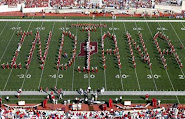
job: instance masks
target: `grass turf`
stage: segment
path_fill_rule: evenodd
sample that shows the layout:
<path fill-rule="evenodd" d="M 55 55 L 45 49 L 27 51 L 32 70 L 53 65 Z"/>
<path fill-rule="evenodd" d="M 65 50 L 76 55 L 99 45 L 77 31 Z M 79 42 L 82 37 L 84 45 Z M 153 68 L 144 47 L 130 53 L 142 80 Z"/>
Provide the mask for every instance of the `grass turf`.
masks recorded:
<path fill-rule="evenodd" d="M 80 31 L 80 28 L 71 28 L 70 26 L 72 22 L 51 22 L 5 22 L 0 22 L 1 31 L 0 32 L 0 64 L 4 63 L 11 62 L 13 55 L 17 48 L 17 45 L 21 37 L 16 35 L 17 31 L 10 28 L 20 26 L 22 31 L 26 31 L 28 28 L 35 34 L 37 30 L 35 28 L 43 26 L 45 29 L 40 31 L 43 52 L 44 51 L 45 43 L 47 39 L 49 31 L 51 31 L 54 24 L 54 29 L 46 62 L 44 72 L 40 68 L 40 62 L 38 58 L 38 45 L 35 49 L 29 70 L 25 68 L 21 69 L 4 69 L 0 68 L 0 79 L 1 81 L 0 90 L 16 90 L 20 88 L 24 90 L 37 90 L 39 86 L 53 88 L 56 84 L 58 88 L 62 88 L 65 90 L 75 90 L 81 88 L 86 89 L 90 83 L 92 89 L 104 87 L 108 90 L 170 90 L 181 90 L 185 90 L 185 80 L 178 78 L 185 71 L 185 67 L 181 71 L 172 55 L 164 56 L 167 60 L 168 68 L 166 72 L 162 64 L 156 48 L 151 37 L 158 31 L 157 28 L 162 27 L 167 28 L 164 32 L 170 39 L 180 57 L 183 65 L 185 61 L 185 50 L 180 48 L 181 45 L 180 40 L 184 45 L 184 31 L 180 29 L 184 27 L 184 23 L 147 23 L 143 22 L 137 23 L 119 23 L 121 22 L 106 23 L 108 28 L 97 28 L 97 32 L 91 32 L 91 41 L 95 41 L 98 42 L 98 53 L 91 56 L 91 66 L 99 68 L 98 73 L 90 73 L 90 75 L 94 75 L 96 78 L 83 78 L 88 73 L 77 73 L 77 66 L 85 66 L 85 57 L 76 57 L 75 63 L 66 71 L 58 70 L 55 68 L 60 42 L 62 30 L 60 28 L 68 27 L 70 31 L 78 36 L 77 55 L 80 51 L 80 43 L 85 41 L 87 38 L 87 32 Z M 129 51 L 129 47 L 125 33 L 125 28 L 131 34 L 133 39 L 141 46 L 137 31 L 132 29 L 137 27 L 142 28 L 141 32 L 150 56 L 152 64 L 152 73 L 161 76 L 157 79 L 148 79 L 146 75 L 151 75 L 148 65 L 142 62 L 136 49 L 134 49 L 134 55 L 136 58 L 136 62 L 137 66 L 136 70 L 133 68 Z M 101 60 L 101 34 L 108 31 L 117 35 L 118 48 L 120 49 L 122 68 L 120 71 L 117 67 L 117 59 L 112 55 L 106 55 L 106 60 L 107 70 L 104 72 Z M 21 62 L 24 66 L 31 46 L 31 44 L 35 36 L 27 36 L 24 42 L 18 57 L 17 63 Z M 65 37 L 63 52 L 67 53 L 71 56 L 73 41 L 67 37 Z M 106 38 L 105 41 L 105 51 L 107 49 L 114 48 L 112 39 Z M 161 48 L 168 49 L 167 43 L 160 39 L 158 39 Z M 30 74 L 32 78 L 18 78 L 22 74 Z M 59 75 L 63 75 L 63 78 L 53 78 L 48 75 Z M 121 73 L 129 76 L 126 78 L 119 78 Z M 67 63 L 67 59 L 62 58 L 62 63 Z M 118 30 L 110 30 L 111 27 L 118 28 Z"/>

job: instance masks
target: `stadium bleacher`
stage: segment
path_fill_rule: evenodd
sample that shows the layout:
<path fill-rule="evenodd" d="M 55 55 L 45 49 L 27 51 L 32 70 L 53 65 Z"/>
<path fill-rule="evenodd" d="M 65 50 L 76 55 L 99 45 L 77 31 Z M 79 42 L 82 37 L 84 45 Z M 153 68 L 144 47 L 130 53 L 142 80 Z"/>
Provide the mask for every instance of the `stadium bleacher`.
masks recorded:
<path fill-rule="evenodd" d="M 119 111 L 115 110 L 105 111 L 70 111 L 66 112 L 58 110 L 52 110 L 54 111 L 49 110 L 45 110 L 29 109 L 18 109 L 10 108 L 0 109 L 0 118 L 22 118 L 26 119 L 35 118 L 39 118 L 43 117 L 48 118 L 46 117 L 58 119 L 61 118 L 85 118 L 83 119 L 92 118 L 118 118 L 131 119 L 146 118 L 151 119 L 151 118 L 155 119 L 158 118 L 162 119 L 175 118 L 184 118 L 185 116 L 185 112 L 184 108 L 178 107 L 175 105 L 169 105 L 166 107 L 164 107 L 156 109 L 135 110 L 125 110 Z"/>

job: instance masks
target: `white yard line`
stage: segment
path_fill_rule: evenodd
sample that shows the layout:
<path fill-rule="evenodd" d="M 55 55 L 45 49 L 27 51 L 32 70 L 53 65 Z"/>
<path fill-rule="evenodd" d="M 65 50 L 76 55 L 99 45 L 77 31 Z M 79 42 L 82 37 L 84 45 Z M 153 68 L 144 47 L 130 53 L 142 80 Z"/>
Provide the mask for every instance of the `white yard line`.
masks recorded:
<path fill-rule="evenodd" d="M 184 48 L 184 46 L 181 41 L 179 37 L 171 23 L 170 24 L 171 26 L 179 40 L 183 46 Z M 179 64 L 180 63 L 177 63 L 180 69 L 183 76 L 185 77 L 184 73 Z M 161 29 L 161 26 L 158 22 L 158 24 L 160 27 Z M 162 32 L 164 33 L 163 29 Z"/>
<path fill-rule="evenodd" d="M 3 91 L 4 91 L 7 85 L 13 70 L 13 67 L 10 72 L 7 80 L 3 89 Z M 27 31 L 28 31 L 32 23 L 32 21 L 31 21 L 28 27 Z M 16 30 L 15 30 L 11 38 L 12 39 L 14 35 Z M 20 23 L 20 21 L 17 26 L 18 28 L 18 26 Z M 11 40 L 10 40 L 8 44 L 9 46 L 9 44 Z M 33 16 L 32 19 L 34 18 Z M 24 43 L 24 42 L 23 41 L 23 43 Z M 23 45 L 23 44 L 22 43 L 22 45 Z M 6 48 L 7 50 L 7 47 Z M 18 56 L 17 57 L 18 59 Z"/>
<path fill-rule="evenodd" d="M 156 90 L 158 90 L 156 83 L 154 78 L 153 73 L 150 67 L 150 72 L 152 76 L 153 82 Z M 137 33 L 139 31 L 138 28 L 137 24 L 136 23 L 135 21 L 135 25 L 137 29 Z"/>
<path fill-rule="evenodd" d="M 139 77 L 138 79 L 136 68 L 135 69 L 135 74 L 137 82 L 139 89 L 140 91 L 141 89 L 139 81 Z M 123 23 L 125 31 L 125 35 L 127 31 L 126 28 L 124 21 Z"/>
<path fill-rule="evenodd" d="M 22 82 L 21 89 L 22 89 L 24 85 L 26 77 L 25 76 L 23 82 L 23 84 Z M 26 76 L 29 70 L 29 67 L 28 67 L 25 73 L 25 75 Z M 42 21 L 41 28 L 43 24 L 43 23 Z M 34 52 L 33 51 L 33 53 L 34 53 Z M 31 58 L 32 60 L 32 57 Z"/>
<path fill-rule="evenodd" d="M 31 21 L 28 27 L 27 32 L 29 30 L 32 23 Z M 25 78 L 27 74 L 24 76 L 24 78 L 23 83 L 25 80 Z M 23 86 L 22 84 L 21 88 L 22 90 Z M 33 18 L 32 17 L 32 19 L 33 19 Z M 22 43 L 22 45 L 23 45 L 23 44 Z"/>
<path fill-rule="evenodd" d="M 107 86 L 106 75 L 106 70 L 104 70 L 104 74 L 105 84 L 105 90 L 107 90 Z M 101 38 L 103 34 L 102 33 L 102 26 L 101 29 Z M 101 25 L 101 22 L 100 23 Z"/>
<path fill-rule="evenodd" d="M 75 57 L 73 66 L 73 70 L 72 83 L 72 90 L 73 92 L 74 84 L 74 79 L 75 67 L 75 63 L 76 59 L 75 61 L 76 57 L 75 55 Z M 78 27 L 76 30 L 76 36 L 77 38 Z M 77 41 L 78 43 L 78 38 Z M 77 23 L 78 25 L 78 22 Z"/>
<path fill-rule="evenodd" d="M 6 82 L 4 86 L 3 90 L 4 92 L 7 85 L 11 75 L 13 68 L 12 68 L 9 74 Z"/>
<path fill-rule="evenodd" d="M 183 27 L 184 28 L 185 28 L 184 24 L 181 22 L 181 23 Z"/>
<path fill-rule="evenodd" d="M 90 84 L 91 84 L 90 79 L 91 81 L 90 74 L 90 70 L 88 73 L 88 86 L 91 87 Z M 90 58 L 92 58 L 91 55 Z M 91 36 L 91 35 L 90 34 L 90 36 Z M 91 41 L 90 40 L 90 42 L 91 42 Z M 87 58 L 87 60 L 88 60 L 88 59 Z"/>
<path fill-rule="evenodd" d="M 170 77 L 168 72 L 167 69 L 165 69 L 167 76 L 171 85 L 173 90 L 175 91 L 175 90 Z M 150 32 L 152 39 L 153 37 L 152 32 L 149 26 L 147 20 L 146 22 L 146 18 L 144 21 L 145 21 Z M 179 104 L 180 102 L 177 96 L 176 97 Z M 158 21 L 159 27 L 160 25 Z"/>
<path fill-rule="evenodd" d="M 17 30 L 15 30 L 12 35 L 6 48 L 4 52 L 2 58 L 1 56 L 0 63 L 2 59 L 11 41 L 16 31 Z M 11 75 L 13 69 L 12 68 L 9 74 L 6 82 L 4 86 L 3 91 L 4 91 L 7 85 Z M 19 26 L 20 22 L 18 22 L 17 27 Z"/>
<path fill-rule="evenodd" d="M 185 20 L 145 20 L 147 19 L 143 20 L 100 20 L 84 19 L 77 19 L 79 20 L 71 19 L 0 19 L 0 23 L 2 21 L 14 22 L 16 21 L 20 22 L 18 21 L 23 22 L 32 22 L 30 21 L 37 22 L 185 22 Z"/>
<path fill-rule="evenodd" d="M 183 45 L 184 49 L 185 49 L 184 45 L 181 40 L 179 36 L 171 23 L 169 21 L 169 23 L 176 35 L 181 44 Z"/>
<path fill-rule="evenodd" d="M 57 73 L 56 82 L 55 86 L 57 87 L 58 83 L 58 78 L 60 70 L 60 68 L 58 68 Z M 65 27 L 64 27 L 66 31 L 66 21 L 65 23 Z M 65 37 L 64 36 L 64 38 L 65 38 Z M 65 39 L 64 40 L 65 42 Z"/>
<path fill-rule="evenodd" d="M 12 68 L 9 74 L 8 78 L 4 87 L 3 90 L 4 91 L 7 85 L 11 75 L 12 74 L 13 68 Z M 27 30 L 28 31 L 32 23 L 31 21 L 30 23 Z M 14 35 L 16 30 L 15 30 L 13 34 Z M 18 59 L 19 54 L 17 57 Z M 20 22 L 19 21 L 19 23 L 20 23 Z M 26 38 L 26 37 L 25 36 L 25 38 Z M 23 41 L 23 43 L 24 43 L 24 42 Z M 22 45 L 23 45 L 23 44 L 22 43 Z"/>
<path fill-rule="evenodd" d="M 10 43 L 11 42 L 14 35 L 16 31 L 15 29 L 6 47 L 3 53 L 3 54 L 0 59 L 0 63 L 2 60 L 2 59 L 4 56 Z M 19 26 L 20 22 L 18 22 L 17 27 Z"/>
<path fill-rule="evenodd" d="M 177 37 L 180 42 L 183 46 L 184 50 L 185 49 L 184 45 L 180 39 L 180 38 L 173 26 L 170 22 L 169 22 L 171 26 Z M 185 78 L 185 75 L 179 64 L 180 63 L 177 63 L 181 71 L 181 72 Z M 163 30 L 162 29 L 162 31 L 163 31 Z"/>
<path fill-rule="evenodd" d="M 58 77 L 60 69 L 58 69 L 57 72 L 56 82 L 55 86 L 57 86 L 58 81 Z"/>
<path fill-rule="evenodd" d="M 140 91 L 141 89 L 139 81 L 139 78 L 138 77 L 136 67 L 135 69 L 135 73 L 138 85 L 139 89 Z"/>
<path fill-rule="evenodd" d="M 119 69 L 120 76 L 121 78 L 120 77 L 121 81 L 122 90 L 124 90 L 123 83 L 122 73 L 120 68 Z M 115 34 L 116 35 L 114 31 L 114 29 L 113 22 L 112 22 L 113 34 Z"/>
<path fill-rule="evenodd" d="M 40 89 L 40 84 L 41 84 L 42 79 L 44 71 L 45 68 L 43 69 L 40 77 L 40 82 L 39 83 L 38 89 Z M 52 30 L 51 30 L 52 36 L 51 37 L 53 36 L 53 30 L 55 26 L 55 22 L 53 23 Z M 48 55 L 46 55 L 46 59 L 45 59 L 44 67 L 46 63 L 47 57 Z M 49 51 L 49 47 L 48 47 L 48 51 Z M 51 38 L 51 39 L 53 39 Z"/>
<path fill-rule="evenodd" d="M 8 22 L 7 21 L 0 34 L 1 36 L 3 32 L 6 27 Z"/>

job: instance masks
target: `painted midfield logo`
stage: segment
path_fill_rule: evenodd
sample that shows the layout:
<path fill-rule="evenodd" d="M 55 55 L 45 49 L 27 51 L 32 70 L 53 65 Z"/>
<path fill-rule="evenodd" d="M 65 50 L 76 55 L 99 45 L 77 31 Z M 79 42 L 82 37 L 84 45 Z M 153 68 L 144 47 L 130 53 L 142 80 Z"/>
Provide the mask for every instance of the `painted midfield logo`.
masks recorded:
<path fill-rule="evenodd" d="M 90 42 L 91 48 L 91 55 L 96 54 L 98 51 L 98 47 L 97 49 L 98 45 L 97 44 L 99 43 L 96 42 Z M 86 56 L 87 49 L 86 48 L 86 42 L 82 43 L 81 44 L 80 46 L 81 46 L 80 50 L 80 54 L 77 55 L 80 56 Z"/>

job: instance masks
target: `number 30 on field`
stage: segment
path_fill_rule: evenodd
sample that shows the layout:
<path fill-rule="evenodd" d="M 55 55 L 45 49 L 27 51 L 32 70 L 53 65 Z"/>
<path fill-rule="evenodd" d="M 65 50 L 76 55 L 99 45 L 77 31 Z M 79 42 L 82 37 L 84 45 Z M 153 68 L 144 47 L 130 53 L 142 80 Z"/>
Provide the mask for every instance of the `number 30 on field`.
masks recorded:
<path fill-rule="evenodd" d="M 151 78 L 157 79 L 161 77 L 161 75 L 154 74 L 153 76 L 150 74 L 148 74 L 147 77 L 149 79 L 153 79 Z"/>

